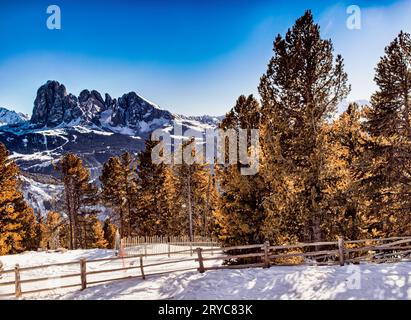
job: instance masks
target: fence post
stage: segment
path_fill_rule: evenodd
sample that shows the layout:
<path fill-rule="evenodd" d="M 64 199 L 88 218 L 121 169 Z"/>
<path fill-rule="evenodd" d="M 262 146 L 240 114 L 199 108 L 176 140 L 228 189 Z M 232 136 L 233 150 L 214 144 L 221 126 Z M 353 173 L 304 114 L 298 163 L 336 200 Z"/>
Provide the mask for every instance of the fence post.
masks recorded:
<path fill-rule="evenodd" d="M 338 244 L 339 260 L 340 266 L 344 266 L 345 263 L 344 258 L 344 240 L 342 236 L 339 236 L 338 239 Z"/>
<path fill-rule="evenodd" d="M 190 242 L 190 256 L 194 255 L 193 254 L 192 242 Z"/>
<path fill-rule="evenodd" d="M 22 293 L 21 289 L 20 274 L 19 264 L 16 264 L 15 267 L 15 296 L 18 297 L 16 298 L 21 297 Z"/>
<path fill-rule="evenodd" d="M 140 255 L 140 268 L 142 276 L 142 279 L 145 280 L 145 276 L 143 266 L 143 257 L 144 256 Z"/>
<path fill-rule="evenodd" d="M 125 254 L 125 246 L 128 246 L 126 245 L 128 244 L 124 245 L 124 239 L 121 239 L 120 242 L 120 246 L 118 255 L 121 257 L 123 257 Z M 127 244 L 127 239 L 126 242 Z"/>
<path fill-rule="evenodd" d="M 269 241 L 265 241 L 264 246 L 263 244 L 264 256 L 264 266 L 265 268 L 269 268 L 270 267 L 269 254 Z"/>
<path fill-rule="evenodd" d="M 168 257 L 172 256 L 171 255 L 170 241 L 169 243 L 168 241 Z"/>
<path fill-rule="evenodd" d="M 145 242 L 144 247 L 144 255 L 147 256 L 147 245 Z"/>
<path fill-rule="evenodd" d="M 204 273 L 205 271 L 203 260 L 202 253 L 202 248 L 198 248 L 196 249 L 198 256 L 199 267 L 198 269 L 199 273 Z"/>
<path fill-rule="evenodd" d="M 80 261 L 81 279 L 81 290 L 83 290 L 87 288 L 86 270 L 86 261 L 85 259 L 81 259 Z"/>

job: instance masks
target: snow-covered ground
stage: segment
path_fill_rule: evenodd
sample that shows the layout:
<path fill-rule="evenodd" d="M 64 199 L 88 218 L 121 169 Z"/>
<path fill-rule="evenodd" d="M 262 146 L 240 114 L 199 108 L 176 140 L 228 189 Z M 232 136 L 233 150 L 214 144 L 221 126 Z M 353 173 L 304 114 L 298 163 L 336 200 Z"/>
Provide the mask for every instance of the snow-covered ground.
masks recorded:
<path fill-rule="evenodd" d="M 411 261 L 392 264 L 369 264 L 341 266 L 274 266 L 268 269 L 215 270 L 200 274 L 195 270 L 148 276 L 146 280 L 137 278 L 93 285 L 81 292 L 78 288 L 56 290 L 22 296 L 26 299 L 216 299 L 411 299 Z M 82 258 L 93 259 L 111 257 L 114 253 L 110 250 L 97 250 L 78 250 L 61 253 L 32 252 L 18 255 L 0 257 L 4 264 L 4 269 L 12 269 L 17 262 L 21 267 L 26 266 L 78 260 Z M 52 276 L 58 274 L 77 273 L 80 267 L 76 265 L 50 268 L 48 273 L 40 269 L 21 273 L 23 279 Z M 117 268 L 123 266 L 138 265 L 138 261 L 132 259 L 92 263 L 87 266 L 88 271 Z M 176 264 L 148 267 L 145 273 L 161 272 L 173 269 L 197 268 L 197 263 L 193 261 L 184 261 Z M 141 272 L 137 269 L 106 274 L 98 274 L 88 277 L 88 281 L 110 277 L 138 276 Z M 169 258 L 165 256 L 144 258 L 144 264 L 166 261 L 185 260 L 196 257 L 176 255 Z M 79 278 L 48 280 L 41 285 L 46 286 L 55 286 L 59 284 L 78 283 Z M 0 282 L 10 281 L 14 279 L 13 274 L 6 274 Z M 0 287 L 0 294 L 14 290 L 12 285 L 6 292 L 5 287 Z M 23 284 L 23 291 L 33 289 L 29 284 Z M 206 266 L 218 264 L 222 261 L 206 262 Z"/>

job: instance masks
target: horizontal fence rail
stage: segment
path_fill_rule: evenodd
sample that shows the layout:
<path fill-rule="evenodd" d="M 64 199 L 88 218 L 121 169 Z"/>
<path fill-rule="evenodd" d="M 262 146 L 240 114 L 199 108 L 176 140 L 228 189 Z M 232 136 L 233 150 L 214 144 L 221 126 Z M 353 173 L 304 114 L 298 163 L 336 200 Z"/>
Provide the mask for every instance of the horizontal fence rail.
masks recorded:
<path fill-rule="evenodd" d="M 266 268 L 278 265 L 294 265 L 312 263 L 316 265 L 332 265 L 338 264 L 342 266 L 348 263 L 411 261 L 411 236 L 376 239 L 351 240 L 345 241 L 341 238 L 336 241 L 304 243 L 272 246 L 268 243 L 225 247 L 220 247 L 216 241 L 199 241 L 204 239 L 197 238 L 190 242 L 188 238 L 156 237 L 126 238 L 122 240 L 123 250 L 147 244 L 163 244 L 167 246 L 174 244 L 182 250 L 159 252 L 155 250 L 133 254 L 133 250 L 115 257 L 63 262 L 43 265 L 21 267 L 17 264 L 14 269 L 0 270 L 0 287 L 12 287 L 9 293 L 0 293 L 0 297 L 20 297 L 24 294 L 30 294 L 53 290 L 78 287 L 83 290 L 92 285 L 108 282 L 131 279 L 140 279 L 144 280 L 148 277 L 186 271 L 197 271 L 201 273 L 211 270 L 253 268 L 261 267 Z M 24 278 L 28 271 L 45 270 L 64 266 L 75 266 L 76 271 L 70 270 L 66 273 L 47 276 L 43 273 L 41 277 L 35 278 Z M 24 288 L 28 284 L 38 283 L 70 279 L 75 282 L 39 288 Z M 99 265 L 91 271 L 89 267 L 95 263 L 122 263 L 109 268 Z M 164 261 L 146 261 L 156 257 L 164 258 Z M 208 265 L 212 260 L 219 265 Z M 179 257 L 184 252 L 188 257 Z M 6 277 L 5 281 L 1 282 L 2 275 Z M 126 274 L 129 269 L 133 274 Z M 187 254 L 195 255 L 193 258 Z M 97 276 L 101 278 L 92 278 Z"/>

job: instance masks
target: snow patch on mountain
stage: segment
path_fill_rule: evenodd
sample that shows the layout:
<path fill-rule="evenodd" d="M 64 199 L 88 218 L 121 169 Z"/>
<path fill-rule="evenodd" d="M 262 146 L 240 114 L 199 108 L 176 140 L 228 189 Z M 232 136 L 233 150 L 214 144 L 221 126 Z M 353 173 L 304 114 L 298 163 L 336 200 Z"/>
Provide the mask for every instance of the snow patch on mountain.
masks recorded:
<path fill-rule="evenodd" d="M 17 160 L 34 161 L 32 160 L 45 161 L 51 161 L 55 159 L 50 155 L 50 154 L 42 152 L 38 152 L 30 154 L 23 154 L 15 152 L 13 152 L 9 157 L 10 159 Z"/>
<path fill-rule="evenodd" d="M 37 212 L 35 213 L 42 216 L 46 216 L 47 212 L 51 210 L 58 210 L 62 204 L 61 200 L 63 195 L 63 187 L 61 183 L 57 180 L 49 176 L 37 175 L 32 175 L 24 173 L 20 176 L 21 186 L 21 190 L 23 194 L 25 199 L 29 204 Z"/>
<path fill-rule="evenodd" d="M 13 125 L 21 124 L 27 121 L 28 121 L 28 115 L 26 115 L 22 113 L 18 113 L 14 111 L 1 107 L 0 108 L 0 126 Z"/>
<path fill-rule="evenodd" d="M 80 133 L 86 134 L 90 133 L 94 133 L 94 134 L 110 136 L 114 133 L 110 132 L 108 132 L 100 130 L 94 130 L 90 128 L 83 126 L 75 126 L 74 129 L 78 131 Z"/>

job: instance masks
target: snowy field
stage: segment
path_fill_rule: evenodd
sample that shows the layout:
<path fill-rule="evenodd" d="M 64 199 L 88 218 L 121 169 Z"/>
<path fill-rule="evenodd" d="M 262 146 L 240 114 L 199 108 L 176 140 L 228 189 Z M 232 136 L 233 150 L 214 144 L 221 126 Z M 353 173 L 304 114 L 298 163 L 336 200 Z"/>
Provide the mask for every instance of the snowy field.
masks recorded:
<path fill-rule="evenodd" d="M 201 274 L 194 270 L 168 274 L 148 276 L 146 280 L 138 278 L 98 284 L 81 291 L 77 288 L 55 290 L 46 292 L 24 295 L 22 299 L 411 299 L 411 261 L 392 264 L 369 264 L 341 266 L 274 266 L 268 269 L 216 270 Z M 113 257 L 112 250 L 97 250 L 78 250 L 61 253 L 31 252 L 18 255 L 0 257 L 5 269 L 12 269 L 17 262 L 21 267 L 77 260 L 82 258 L 91 259 Z M 43 277 L 80 272 L 78 264 L 22 272 L 22 280 L 35 277 Z M 116 268 L 123 266 L 138 266 L 138 260 L 108 261 L 88 264 L 87 271 Z M 176 264 L 155 266 L 147 268 L 146 273 L 161 272 L 172 269 L 195 268 L 199 265 L 193 261 L 185 261 Z M 88 282 L 106 277 L 119 277 L 139 275 L 140 271 L 135 269 L 106 274 L 99 274 L 88 276 Z M 162 261 L 173 261 L 184 260 L 195 257 L 177 255 L 170 258 L 166 256 L 144 258 L 144 264 L 154 263 Z M 79 283 L 79 277 L 71 278 L 47 280 L 42 283 L 43 287 Z M 39 284 L 22 284 L 23 291 L 38 288 Z M 13 281 L 14 274 L 5 274 L 0 282 Z M 0 287 L 0 293 L 14 291 L 12 287 Z M 208 261 L 206 266 L 213 264 Z"/>

